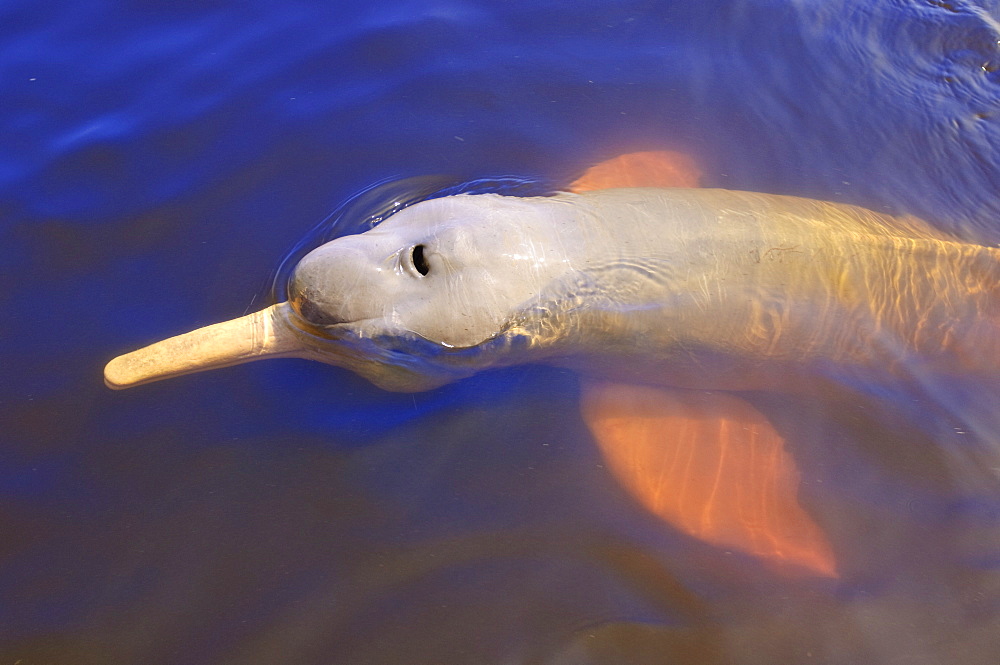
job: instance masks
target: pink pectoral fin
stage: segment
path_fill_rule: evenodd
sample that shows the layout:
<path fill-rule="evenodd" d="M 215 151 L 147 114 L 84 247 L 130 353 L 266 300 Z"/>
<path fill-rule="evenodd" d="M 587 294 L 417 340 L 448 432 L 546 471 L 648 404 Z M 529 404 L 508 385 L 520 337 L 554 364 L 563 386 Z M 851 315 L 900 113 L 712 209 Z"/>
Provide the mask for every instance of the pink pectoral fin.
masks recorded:
<path fill-rule="evenodd" d="M 685 391 L 603 382 L 585 382 L 581 411 L 614 476 L 645 508 L 677 529 L 716 546 L 736 549 L 782 565 L 790 564 L 823 576 L 836 577 L 836 562 L 825 535 L 798 502 L 799 471 L 785 448 L 785 442 L 763 415 L 746 402 L 730 394 Z"/>

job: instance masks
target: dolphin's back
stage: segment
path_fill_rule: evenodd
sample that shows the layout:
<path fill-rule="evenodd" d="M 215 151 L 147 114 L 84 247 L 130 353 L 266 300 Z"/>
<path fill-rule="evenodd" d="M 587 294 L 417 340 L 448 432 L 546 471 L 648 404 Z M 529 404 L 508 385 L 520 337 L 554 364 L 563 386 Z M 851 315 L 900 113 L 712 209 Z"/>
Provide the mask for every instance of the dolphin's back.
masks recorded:
<path fill-rule="evenodd" d="M 592 207 L 596 215 L 608 225 L 616 226 L 627 233 L 637 232 L 647 239 L 668 238 L 687 233 L 703 235 L 722 230 L 765 233 L 770 236 L 784 233 L 792 237 L 807 236 L 811 242 L 833 241 L 842 235 L 861 236 L 869 239 L 892 238 L 922 239 L 962 243 L 958 239 L 913 216 L 896 216 L 880 213 L 858 206 L 790 196 L 720 189 L 649 189 L 630 189 L 602 190 L 575 195 Z M 638 213 L 629 220 L 629 210 Z M 627 226 L 616 222 L 630 221 Z"/>
<path fill-rule="evenodd" d="M 706 189 L 621 189 L 562 196 L 577 201 L 586 212 L 577 221 L 585 241 L 574 273 L 549 288 L 514 321 L 511 330 L 554 355 L 590 354 L 590 366 L 621 367 L 621 358 L 642 358 L 640 371 L 669 375 L 666 384 L 755 387 L 757 369 L 771 376 L 817 366 L 874 369 L 894 374 L 928 364 L 952 370 L 980 372 L 1000 359 L 1000 253 L 996 249 L 962 242 L 915 218 L 884 215 L 859 207 L 785 196 Z"/>

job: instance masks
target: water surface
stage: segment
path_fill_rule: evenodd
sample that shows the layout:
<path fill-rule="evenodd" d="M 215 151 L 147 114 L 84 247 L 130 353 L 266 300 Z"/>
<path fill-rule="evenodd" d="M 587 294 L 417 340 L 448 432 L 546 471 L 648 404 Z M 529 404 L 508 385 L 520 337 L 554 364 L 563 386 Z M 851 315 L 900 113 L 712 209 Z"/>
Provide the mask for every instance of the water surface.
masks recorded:
<path fill-rule="evenodd" d="M 0 165 L 2 352 L 0 488 L 0 655 L 12 662 L 230 663 L 927 662 L 996 663 L 1000 600 L 995 389 L 961 380 L 883 392 L 864 386 L 791 398 L 766 392 L 746 396 L 787 438 L 803 474 L 803 503 L 829 536 L 843 569 L 840 580 L 784 575 L 765 564 L 665 528 L 614 483 L 579 415 L 577 376 L 540 366 L 485 375 L 426 394 L 390 395 L 338 369 L 292 360 L 244 366 L 111 394 L 101 383 L 101 367 L 112 356 L 154 340 L 263 307 L 275 269 L 304 236 L 355 193 L 383 180 L 442 174 L 459 181 L 513 174 L 553 183 L 567 182 L 592 163 L 629 150 L 671 148 L 696 156 L 711 186 L 808 196 L 919 216 L 970 241 L 1000 241 L 1000 6 L 995 2 L 891 0 L 651 2 L 397 2 L 387 9 L 372 3 L 109 3 L 77 0 L 54 9 L 12 0 L 0 8 Z"/>

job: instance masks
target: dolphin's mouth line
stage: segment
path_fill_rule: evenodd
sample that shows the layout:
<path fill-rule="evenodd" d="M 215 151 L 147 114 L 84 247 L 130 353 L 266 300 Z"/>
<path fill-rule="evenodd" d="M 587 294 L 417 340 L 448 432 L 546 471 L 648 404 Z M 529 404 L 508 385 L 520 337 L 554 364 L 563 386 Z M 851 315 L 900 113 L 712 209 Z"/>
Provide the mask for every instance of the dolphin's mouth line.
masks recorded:
<path fill-rule="evenodd" d="M 378 335 L 364 334 L 363 329 L 366 323 L 371 323 L 373 329 L 383 318 L 371 317 L 347 321 L 340 321 L 326 325 L 317 325 L 305 319 L 293 308 L 289 308 L 284 313 L 286 323 L 298 335 L 315 344 L 330 342 L 348 343 L 354 340 L 392 339 L 397 341 L 405 339 L 422 344 L 426 344 L 437 351 L 461 351 L 477 347 L 499 335 L 502 331 L 476 344 L 467 346 L 456 346 L 428 338 L 406 328 L 400 328 L 390 331 L 380 326 L 382 332 Z"/>
<path fill-rule="evenodd" d="M 322 329 L 329 326 L 353 322 L 330 314 L 317 305 L 314 300 L 303 293 L 289 299 L 289 305 L 300 327 L 306 327 L 314 329 Z"/>
<path fill-rule="evenodd" d="M 300 313 L 298 304 L 289 302 L 291 306 L 283 312 L 284 323 L 297 334 L 303 337 L 320 341 L 335 341 L 339 338 L 329 335 L 330 330 L 344 329 L 341 327 L 356 323 L 351 321 L 338 321 L 334 323 L 321 325 L 311 322 Z"/>

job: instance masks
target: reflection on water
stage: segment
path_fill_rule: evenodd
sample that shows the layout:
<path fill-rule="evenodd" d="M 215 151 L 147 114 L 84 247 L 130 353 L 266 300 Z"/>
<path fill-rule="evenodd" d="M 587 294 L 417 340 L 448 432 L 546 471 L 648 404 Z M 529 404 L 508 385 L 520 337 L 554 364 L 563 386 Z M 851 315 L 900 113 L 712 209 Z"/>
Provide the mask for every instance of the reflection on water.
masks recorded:
<path fill-rule="evenodd" d="M 620 151 L 676 146 L 699 157 L 707 186 L 802 195 L 916 215 L 968 240 L 1000 239 L 996 13 L 993 3 L 888 1 L 493 4 L 420 0 L 386 8 L 364 5 L 245 4 L 237 9 L 71 3 L 51 17 L 26 2 L 0 8 L 5 96 L 0 119 L 9 150 L 0 154 L 2 347 L 0 511 L 0 655 L 12 662 L 137 663 L 327 663 L 996 662 L 1000 608 L 997 386 L 993 374 L 909 375 L 887 385 L 850 379 L 789 394 L 757 390 L 738 395 L 770 422 L 799 471 L 799 507 L 830 544 L 838 576 L 786 575 L 770 562 L 665 525 L 619 483 L 581 415 L 579 379 L 569 371 L 532 367 L 489 373 L 429 393 L 389 395 L 342 371 L 299 361 L 264 362 L 114 394 L 100 385 L 100 366 L 121 350 L 260 308 L 267 272 L 328 212 L 370 183 L 437 172 L 467 179 L 514 172 L 569 183 L 583 166 Z"/>

